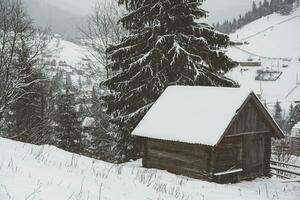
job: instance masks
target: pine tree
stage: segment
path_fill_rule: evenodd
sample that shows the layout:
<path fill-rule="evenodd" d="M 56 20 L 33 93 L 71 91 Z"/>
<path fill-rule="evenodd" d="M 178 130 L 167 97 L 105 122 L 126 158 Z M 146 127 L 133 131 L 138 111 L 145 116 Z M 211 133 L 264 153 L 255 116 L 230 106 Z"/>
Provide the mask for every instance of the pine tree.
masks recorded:
<path fill-rule="evenodd" d="M 57 100 L 57 111 L 55 120 L 58 125 L 57 132 L 58 142 L 58 146 L 63 149 L 73 152 L 77 153 L 81 153 L 81 123 L 80 123 L 78 114 L 75 108 L 75 99 L 74 94 L 70 93 L 68 88 L 65 93 L 60 95 Z"/>
<path fill-rule="evenodd" d="M 270 3 L 270 9 L 272 13 L 274 12 L 278 12 L 280 9 L 282 4 L 281 0 L 271 0 Z"/>
<path fill-rule="evenodd" d="M 221 75 L 232 67 L 232 62 L 220 49 L 228 46 L 229 42 L 229 37 L 216 31 L 210 26 L 204 23 L 198 23 L 194 20 L 207 16 L 207 12 L 199 8 L 202 4 L 202 1 L 196 0 L 175 1 L 155 0 L 151 1 L 145 0 L 119 0 L 119 4 L 125 6 L 130 13 L 119 21 L 132 34 L 122 39 L 120 44 L 112 46 L 108 49 L 110 56 L 110 62 L 109 68 L 115 70 L 120 70 L 119 74 L 103 82 L 102 85 L 108 87 L 112 94 L 103 97 L 108 106 L 107 112 L 113 116 L 113 123 L 117 124 L 120 128 L 118 145 L 120 143 L 120 156 L 125 160 L 137 157 L 137 151 L 136 144 L 130 133 L 168 85 L 199 85 L 222 86 L 234 86 L 237 84 Z"/>
<path fill-rule="evenodd" d="M 289 117 L 290 117 L 294 109 L 294 107 L 292 103 L 291 103 L 289 107 Z"/>
<path fill-rule="evenodd" d="M 259 18 L 259 15 L 257 6 L 255 2 L 256 1 L 253 1 L 252 6 L 252 12 L 253 20 L 255 20 Z"/>
<path fill-rule="evenodd" d="M 237 27 L 240 28 L 244 25 L 245 25 L 244 18 L 243 19 L 242 15 L 240 15 L 238 20 L 237 23 Z"/>
<path fill-rule="evenodd" d="M 263 16 L 265 16 L 271 14 L 270 8 L 270 4 L 268 0 L 264 0 L 263 5 Z"/>
<path fill-rule="evenodd" d="M 96 158 L 99 159 L 107 161 L 115 161 L 113 154 L 114 140 L 113 136 L 110 133 L 111 129 L 109 126 L 109 118 L 107 114 L 103 111 L 103 107 L 104 107 L 100 100 L 99 96 L 100 95 L 96 93 L 96 89 L 97 88 L 93 87 L 91 101 L 92 99 L 92 105 L 90 109 L 91 111 L 90 110 L 91 115 L 95 121 L 92 130 L 87 131 L 90 136 L 91 140 L 87 142 L 89 142 L 89 148 L 91 156 Z"/>
<path fill-rule="evenodd" d="M 274 107 L 274 118 L 276 122 L 277 122 L 280 127 L 282 127 L 283 123 L 282 114 L 282 109 L 279 102 L 277 101 Z"/>
<path fill-rule="evenodd" d="M 237 28 L 237 22 L 236 18 L 234 18 L 232 24 L 232 32 L 234 32 Z"/>
<path fill-rule="evenodd" d="M 261 18 L 263 15 L 264 10 L 263 7 L 262 2 L 259 2 L 258 11 L 258 18 Z"/>
<path fill-rule="evenodd" d="M 294 125 L 300 121 L 300 104 L 297 104 L 297 105 L 293 107 L 292 111 L 290 113 L 289 118 L 287 124 L 287 128 L 286 128 L 288 132 L 290 132 Z"/>

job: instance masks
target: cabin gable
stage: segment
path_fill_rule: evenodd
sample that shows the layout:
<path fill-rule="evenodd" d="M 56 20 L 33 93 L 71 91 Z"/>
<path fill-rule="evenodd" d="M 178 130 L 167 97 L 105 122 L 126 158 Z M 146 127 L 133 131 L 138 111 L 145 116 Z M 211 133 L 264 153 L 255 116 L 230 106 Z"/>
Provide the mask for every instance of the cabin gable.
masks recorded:
<path fill-rule="evenodd" d="M 225 133 L 224 136 L 232 136 L 242 134 L 246 134 L 265 133 L 272 132 L 273 130 L 271 126 L 253 99 L 254 98 L 250 98 L 241 109 L 237 114 L 237 116 L 230 125 L 230 126 Z"/>

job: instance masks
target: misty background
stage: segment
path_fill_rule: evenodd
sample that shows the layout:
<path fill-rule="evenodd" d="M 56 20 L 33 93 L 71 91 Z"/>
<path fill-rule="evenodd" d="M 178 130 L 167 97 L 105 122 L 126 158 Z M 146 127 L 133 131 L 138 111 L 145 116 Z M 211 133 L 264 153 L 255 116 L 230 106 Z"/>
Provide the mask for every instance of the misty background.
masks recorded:
<path fill-rule="evenodd" d="M 71 40 L 80 37 L 80 32 L 78 28 L 85 24 L 88 17 L 93 11 L 94 6 L 97 1 L 101 3 L 109 2 L 113 0 L 23 0 L 25 6 L 31 16 L 36 24 L 43 27 L 50 27 L 54 33 L 58 33 L 62 35 L 65 39 Z M 219 22 L 221 23 L 226 20 L 230 20 L 234 18 L 238 18 L 239 15 L 251 10 L 253 0 L 206 0 L 203 4 L 203 8 L 209 12 L 209 17 L 205 21 L 210 24 Z M 259 2 L 259 0 L 255 0 L 255 2 Z"/>

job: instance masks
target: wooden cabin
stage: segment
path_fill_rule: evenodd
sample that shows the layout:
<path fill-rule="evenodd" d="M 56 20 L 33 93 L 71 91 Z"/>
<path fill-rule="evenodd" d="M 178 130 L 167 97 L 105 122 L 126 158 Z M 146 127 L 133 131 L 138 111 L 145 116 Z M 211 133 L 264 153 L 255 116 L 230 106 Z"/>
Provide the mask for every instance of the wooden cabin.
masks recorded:
<path fill-rule="evenodd" d="M 223 183 L 232 182 L 264 176 L 268 176 L 270 171 L 271 137 L 278 138 L 283 138 L 284 134 L 272 117 L 258 98 L 253 92 L 243 90 L 239 88 L 205 87 L 191 86 L 169 86 L 154 104 L 135 129 L 132 134 L 138 137 L 142 144 L 143 158 L 143 167 L 162 169 L 180 175 L 184 175 L 194 178 Z"/>

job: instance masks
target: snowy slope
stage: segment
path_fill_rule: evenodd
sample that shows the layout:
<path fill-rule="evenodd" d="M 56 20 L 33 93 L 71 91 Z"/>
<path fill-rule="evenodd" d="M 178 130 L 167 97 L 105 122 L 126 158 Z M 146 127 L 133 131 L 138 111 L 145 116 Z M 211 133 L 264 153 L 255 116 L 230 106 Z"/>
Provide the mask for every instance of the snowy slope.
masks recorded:
<path fill-rule="evenodd" d="M 287 106 L 291 103 L 300 100 L 300 63 L 298 60 L 300 57 L 300 8 L 296 8 L 291 15 L 286 16 L 282 16 L 278 14 L 273 14 L 257 20 L 243 27 L 230 36 L 232 41 L 248 42 L 249 44 L 235 46 L 228 48 L 227 53 L 228 56 L 237 61 L 246 61 L 250 58 L 254 60 L 262 63 L 262 67 L 238 67 L 230 71 L 227 76 L 240 83 L 241 87 L 251 89 L 262 95 L 263 99 L 267 102 L 267 105 L 272 106 L 277 100 L 283 103 Z M 257 70 L 269 70 L 282 72 L 282 75 L 275 81 L 262 81 L 254 80 L 257 74 Z M 284 69 L 283 65 L 288 65 Z"/>
<path fill-rule="evenodd" d="M 50 42 L 48 46 L 48 48 L 50 51 L 52 56 L 58 60 L 56 61 L 65 61 L 69 64 L 75 66 L 82 62 L 83 59 L 87 58 L 91 59 L 93 58 L 89 52 L 86 48 L 82 46 L 65 40 L 58 37 L 54 37 Z"/>
<path fill-rule="evenodd" d="M 67 41 L 63 39 L 57 34 L 56 34 L 51 38 L 47 48 L 47 53 L 43 57 L 41 62 L 45 65 L 45 69 L 46 73 L 50 78 L 56 74 L 56 73 L 61 71 L 64 75 L 69 74 L 71 77 L 73 85 L 78 86 L 79 80 L 84 86 L 86 90 L 91 90 L 93 86 L 98 85 L 102 78 L 102 74 L 103 66 L 96 62 L 96 61 L 87 47 Z"/>
<path fill-rule="evenodd" d="M 147 200 L 151 199 L 158 200 L 196 200 L 203 199 L 207 200 L 224 199 L 236 200 L 243 199 L 275 199 L 296 200 L 300 195 L 300 187 L 299 183 L 283 183 L 280 179 L 273 177 L 270 179 L 257 179 L 253 181 L 224 185 L 197 180 L 171 174 L 164 171 L 152 169 L 145 169 L 140 167 L 138 162 L 134 162 L 121 165 L 115 165 L 66 152 L 52 146 L 38 146 L 22 143 L 0 138 L 0 200 L 36 200 L 40 199 L 47 200 L 114 200 Z"/>
<path fill-rule="evenodd" d="M 230 35 L 231 40 L 236 41 L 245 41 L 249 42 L 249 45 L 244 45 L 242 48 L 253 53 L 261 56 L 272 57 L 277 57 L 300 58 L 300 8 L 298 8 L 290 15 L 286 16 L 282 16 L 278 13 L 263 17 L 245 26 L 238 30 L 233 34 Z"/>

